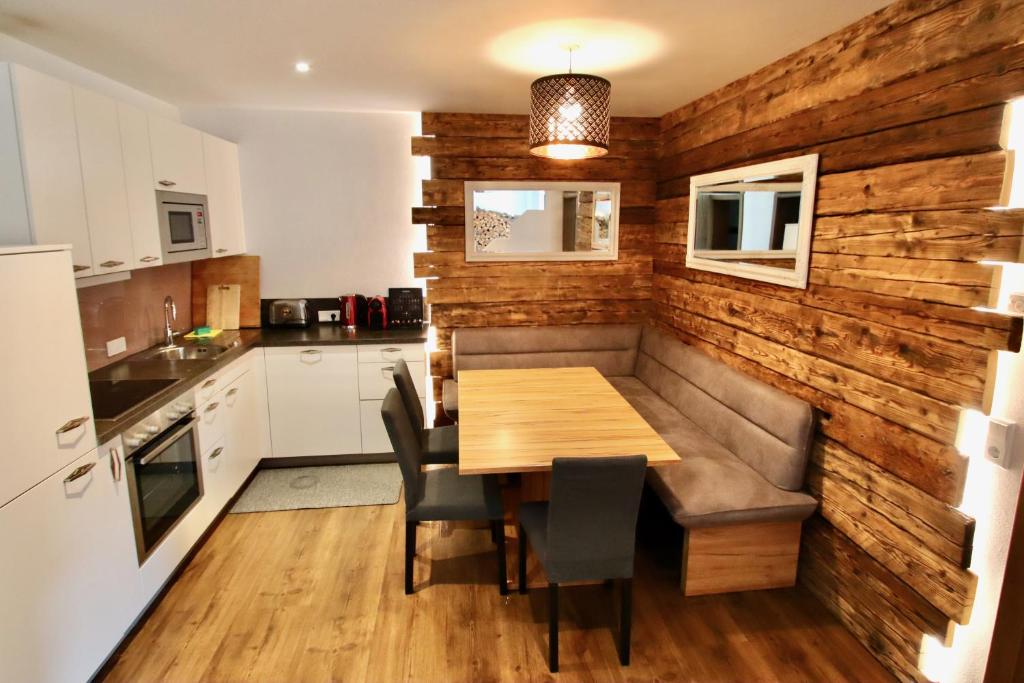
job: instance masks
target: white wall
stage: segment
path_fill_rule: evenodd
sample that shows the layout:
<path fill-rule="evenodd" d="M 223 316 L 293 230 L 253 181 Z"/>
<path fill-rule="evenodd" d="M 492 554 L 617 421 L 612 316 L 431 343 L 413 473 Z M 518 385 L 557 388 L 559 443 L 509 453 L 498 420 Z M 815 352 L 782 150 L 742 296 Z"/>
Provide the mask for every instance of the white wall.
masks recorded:
<path fill-rule="evenodd" d="M 247 252 L 261 256 L 261 294 L 262 298 L 331 297 L 347 293 L 387 294 L 387 287 L 422 286 L 413 276 L 413 252 L 425 250 L 425 230 L 411 224 L 410 207 L 421 204 L 418 164 L 410 152 L 410 138 L 420 132 L 419 113 L 356 113 L 205 108 L 182 108 L 183 122 L 239 143 Z"/>
<path fill-rule="evenodd" d="M 0 33 L 0 62 L 14 62 L 35 70 L 101 93 L 113 98 L 133 104 L 149 111 L 177 120 L 179 116 L 178 108 L 171 104 L 33 46 L 18 40 L 4 33 Z"/>

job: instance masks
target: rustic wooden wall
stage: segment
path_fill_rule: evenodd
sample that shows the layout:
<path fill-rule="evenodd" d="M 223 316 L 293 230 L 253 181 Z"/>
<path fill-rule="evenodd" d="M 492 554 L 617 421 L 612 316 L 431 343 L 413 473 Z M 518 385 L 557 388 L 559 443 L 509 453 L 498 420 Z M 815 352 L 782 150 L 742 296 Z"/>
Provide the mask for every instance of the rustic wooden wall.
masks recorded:
<path fill-rule="evenodd" d="M 606 157 L 582 161 L 551 161 L 528 155 L 528 116 L 423 113 L 423 137 L 413 138 L 412 153 L 431 157 L 431 179 L 423 182 L 423 208 L 413 209 L 413 222 L 427 224 L 427 252 L 415 254 L 415 276 L 428 278 L 427 295 L 432 324 L 436 328 L 438 349 L 431 357 L 435 401 L 440 401 L 441 379 L 451 377 L 450 332 L 459 327 L 625 322 L 646 321 L 651 297 L 656 160 L 659 119 L 612 118 L 610 151 Z M 600 262 L 560 262 L 466 263 L 464 255 L 464 208 L 463 185 L 466 180 L 563 180 L 616 181 L 621 183 L 619 260 Z"/>
<path fill-rule="evenodd" d="M 985 211 L 999 201 L 1007 155 L 998 146 L 1004 101 L 1024 93 L 1024 4 L 1021 0 L 901 1 L 815 44 L 662 117 L 651 314 L 658 324 L 720 360 L 814 404 L 822 412 L 808 486 L 821 501 L 821 511 L 806 525 L 799 579 L 902 680 L 919 680 L 918 657 L 923 633 L 946 639 L 951 623 L 968 621 L 976 582 L 969 569 L 973 522 L 954 509 L 962 494 L 966 464 L 953 446 L 961 407 L 982 408 L 990 352 L 1019 346 L 1019 330 L 1006 319 L 972 310 L 987 301 L 992 270 L 978 260 L 1018 260 L 1023 220 L 1020 213 Z M 809 288 L 798 290 L 684 268 L 690 175 L 811 152 L 821 154 Z"/>

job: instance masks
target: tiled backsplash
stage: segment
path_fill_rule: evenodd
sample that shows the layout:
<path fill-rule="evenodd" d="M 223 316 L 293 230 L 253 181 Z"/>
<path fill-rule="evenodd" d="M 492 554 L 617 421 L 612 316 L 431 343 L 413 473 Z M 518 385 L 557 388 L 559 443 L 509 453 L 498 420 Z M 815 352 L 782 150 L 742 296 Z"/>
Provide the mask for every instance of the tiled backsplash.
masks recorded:
<path fill-rule="evenodd" d="M 162 342 L 164 337 L 164 298 L 168 295 L 172 296 L 177 306 L 176 330 L 191 330 L 191 271 L 189 262 L 133 271 L 130 279 L 122 281 L 79 289 L 78 296 L 88 368 L 92 371 Z M 127 351 L 112 357 L 107 357 L 106 342 L 122 336 L 126 337 Z"/>

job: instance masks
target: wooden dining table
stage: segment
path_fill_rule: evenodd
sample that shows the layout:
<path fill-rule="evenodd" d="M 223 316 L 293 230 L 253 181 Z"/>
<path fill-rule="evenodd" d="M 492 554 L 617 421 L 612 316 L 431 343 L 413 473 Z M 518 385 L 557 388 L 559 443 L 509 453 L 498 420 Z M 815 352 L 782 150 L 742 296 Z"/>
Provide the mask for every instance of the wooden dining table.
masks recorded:
<path fill-rule="evenodd" d="M 594 367 L 569 367 L 564 368 L 476 370 L 461 370 L 458 375 L 459 397 L 459 474 L 532 473 L 550 472 L 554 457 L 582 457 L 647 455 L 649 467 L 678 462 L 678 456 L 673 450 L 610 383 Z"/>
<path fill-rule="evenodd" d="M 516 546 L 515 532 L 518 522 L 518 504 L 525 501 L 548 500 L 550 491 L 550 473 L 555 457 L 589 458 L 646 454 L 650 468 L 679 462 L 678 455 L 608 381 L 593 367 L 566 368 L 471 370 L 459 370 L 459 473 L 467 475 L 492 474 L 515 475 L 506 479 L 503 487 L 506 510 L 506 524 L 511 526 L 510 553 Z M 534 586 L 544 585 L 539 566 L 531 560 L 527 581 Z"/>

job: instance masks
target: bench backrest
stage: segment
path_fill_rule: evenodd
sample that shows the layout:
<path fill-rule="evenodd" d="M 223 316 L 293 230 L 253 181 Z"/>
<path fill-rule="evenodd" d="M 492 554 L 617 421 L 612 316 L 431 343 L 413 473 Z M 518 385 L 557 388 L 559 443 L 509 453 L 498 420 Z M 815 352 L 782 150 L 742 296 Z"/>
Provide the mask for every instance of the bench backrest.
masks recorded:
<path fill-rule="evenodd" d="M 797 490 L 803 487 L 814 426 L 813 413 L 809 404 L 731 368 L 673 337 L 653 328 L 644 328 L 635 373 L 640 380 L 720 443 L 775 485 L 788 490 Z"/>
<path fill-rule="evenodd" d="M 455 330 L 452 337 L 453 363 L 456 378 L 459 370 L 568 367 L 594 367 L 605 376 L 624 376 L 633 375 L 641 333 L 640 325 L 620 324 L 582 324 L 567 326 L 463 328 Z"/>

